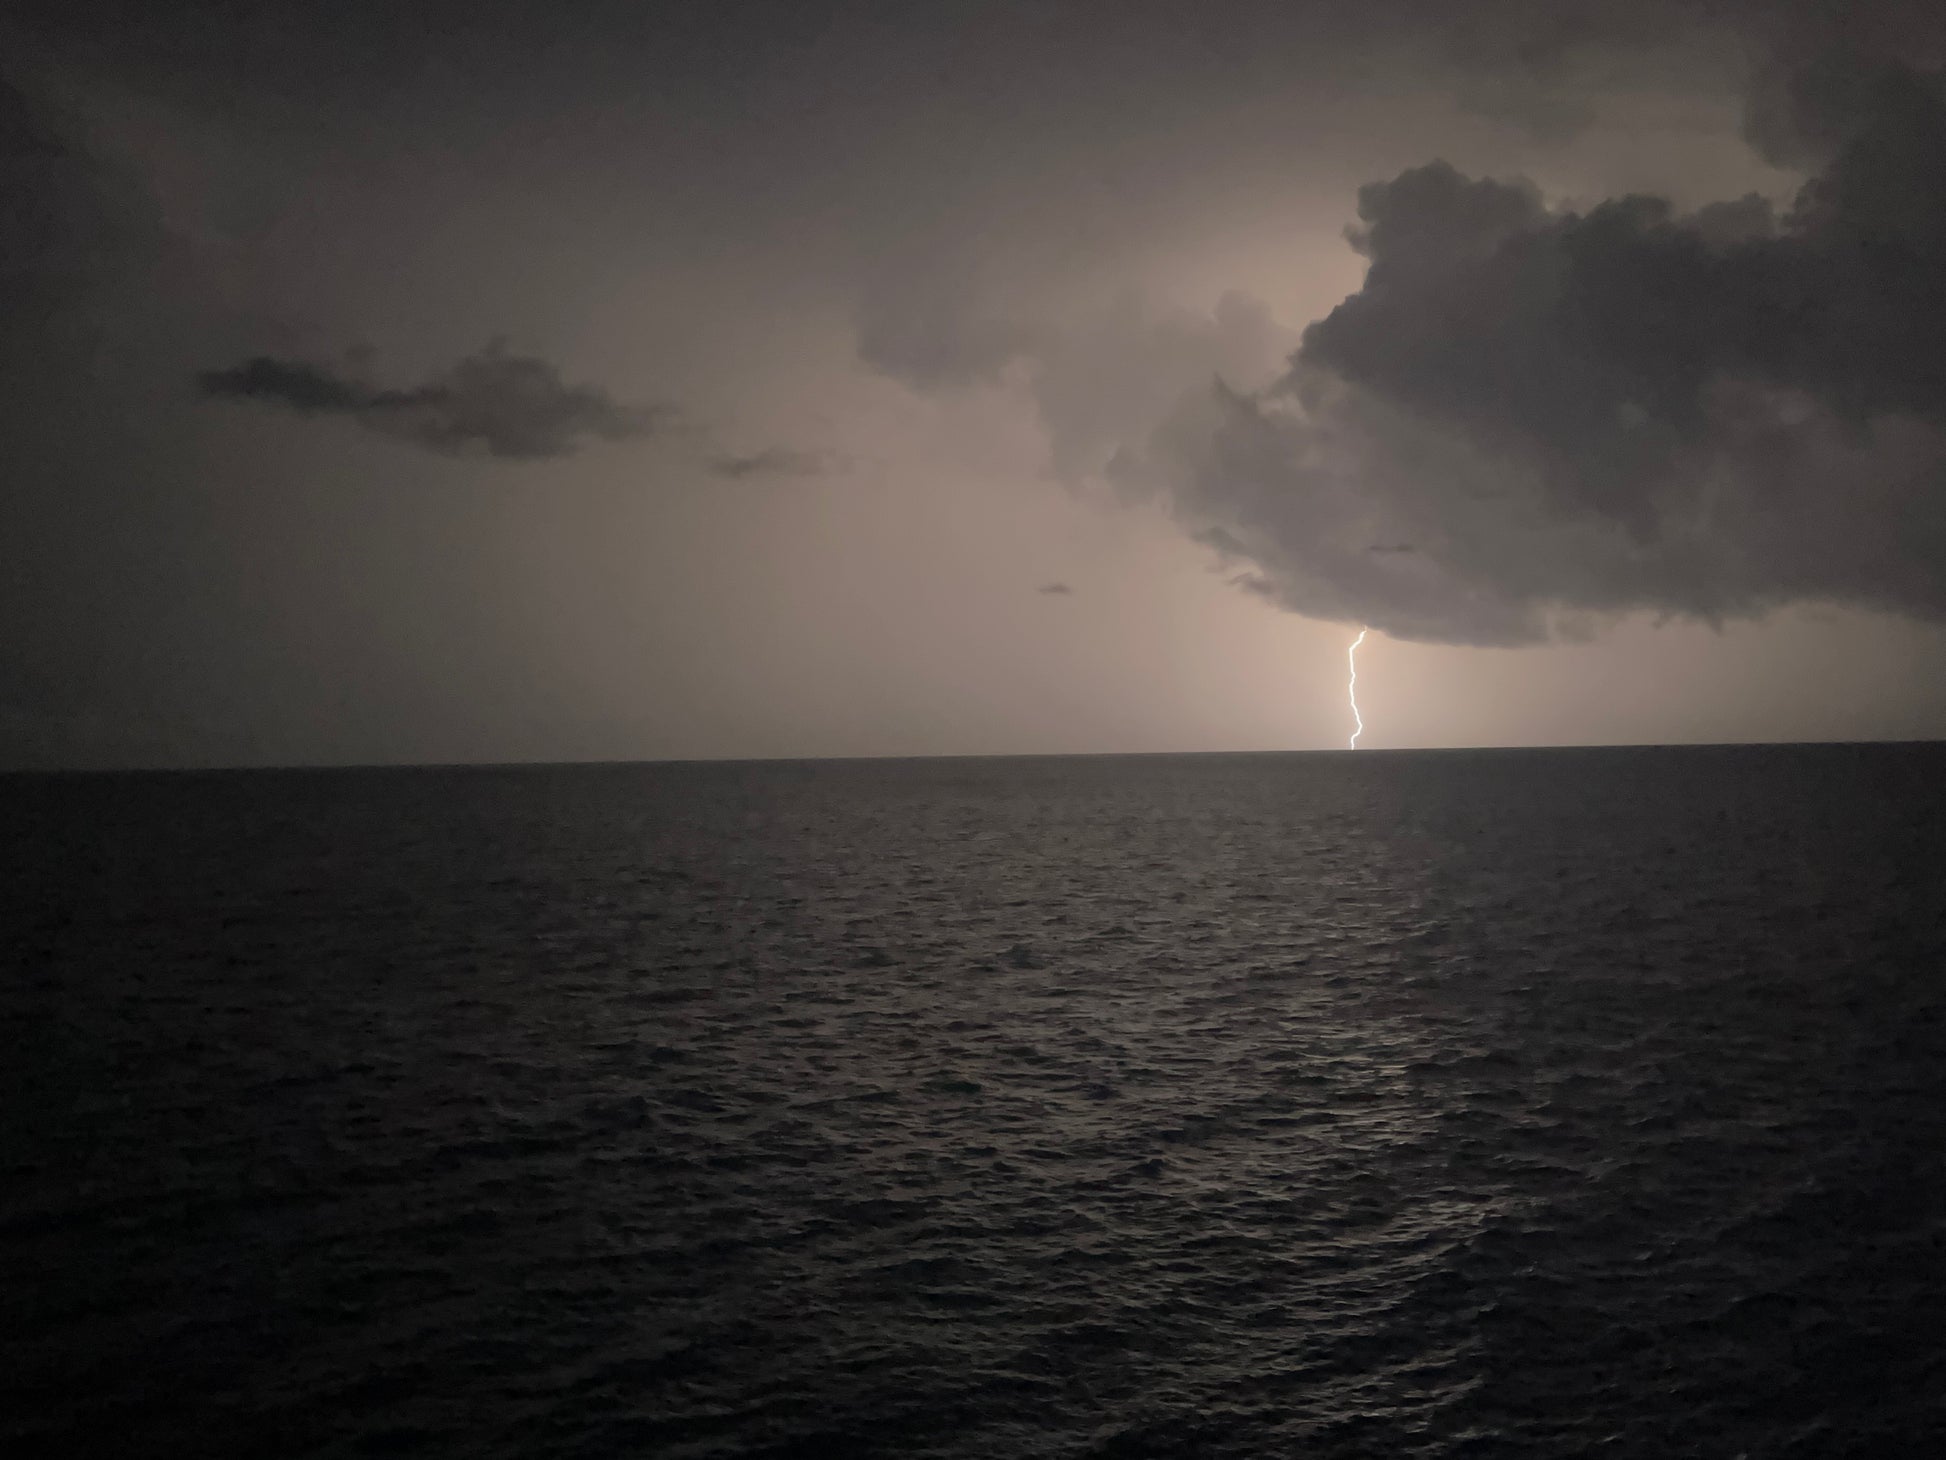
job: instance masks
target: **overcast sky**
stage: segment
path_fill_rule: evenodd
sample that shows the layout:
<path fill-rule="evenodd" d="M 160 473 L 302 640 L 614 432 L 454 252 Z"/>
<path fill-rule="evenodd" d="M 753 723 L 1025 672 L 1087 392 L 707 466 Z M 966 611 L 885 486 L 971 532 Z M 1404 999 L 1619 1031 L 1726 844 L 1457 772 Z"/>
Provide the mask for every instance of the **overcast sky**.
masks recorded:
<path fill-rule="evenodd" d="M 1 466 L 0 765 L 75 766 L 1318 748 L 1345 742 L 1345 650 L 1361 625 L 1362 747 L 1934 737 L 1946 722 L 1946 134 L 1939 26 L 1921 4 L 1195 3 L 125 4 L 26 1 L 0 29 Z"/>

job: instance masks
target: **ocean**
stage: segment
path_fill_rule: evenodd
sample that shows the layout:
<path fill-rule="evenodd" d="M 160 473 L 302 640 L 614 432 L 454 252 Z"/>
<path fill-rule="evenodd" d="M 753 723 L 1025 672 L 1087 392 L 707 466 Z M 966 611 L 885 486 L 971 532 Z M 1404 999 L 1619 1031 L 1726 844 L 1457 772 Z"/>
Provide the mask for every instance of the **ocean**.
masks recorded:
<path fill-rule="evenodd" d="M 0 1061 L 0 1434 L 10 1455 L 869 1457 L 1906 1457 L 1946 1453 L 1946 745 L 1865 745 L 105 774 L 0 778 L 5 1055 Z"/>

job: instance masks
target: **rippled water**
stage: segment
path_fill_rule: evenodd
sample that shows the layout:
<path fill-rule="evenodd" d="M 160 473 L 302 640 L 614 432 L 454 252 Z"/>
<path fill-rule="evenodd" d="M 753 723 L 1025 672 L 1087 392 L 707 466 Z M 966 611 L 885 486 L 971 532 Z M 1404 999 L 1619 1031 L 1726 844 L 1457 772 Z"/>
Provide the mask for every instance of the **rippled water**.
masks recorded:
<path fill-rule="evenodd" d="M 0 990 L 10 1053 L 0 1071 L 7 1433 L 37 1454 L 154 1453 L 746 1456 L 1923 1456 L 1946 1425 L 1946 747 L 1828 747 L 770 764 L 26 778 L 0 781 L 0 902 L 20 955 Z"/>

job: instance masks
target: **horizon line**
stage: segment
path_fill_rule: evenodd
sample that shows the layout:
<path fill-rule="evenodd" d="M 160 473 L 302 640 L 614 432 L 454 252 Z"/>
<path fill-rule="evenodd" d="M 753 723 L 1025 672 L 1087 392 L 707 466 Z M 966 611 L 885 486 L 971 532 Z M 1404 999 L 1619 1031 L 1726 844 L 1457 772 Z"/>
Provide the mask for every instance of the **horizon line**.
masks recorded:
<path fill-rule="evenodd" d="M 1354 751 L 1342 745 L 1302 748 L 1280 747 L 1168 750 L 1032 751 L 746 756 L 677 756 L 663 757 L 453 761 L 340 761 L 185 764 L 154 764 L 0 767 L 0 777 L 119 775 L 183 775 L 244 773 L 441 770 L 508 770 L 650 766 L 711 766 L 943 761 L 1128 759 L 1180 757 L 1321 756 L 1325 757 L 1659 750 L 1794 749 L 1946 746 L 1946 736 L 1906 738 L 1861 738 L 1832 740 L 1579 742 L 1548 745 L 1479 745 L 1362 747 Z"/>

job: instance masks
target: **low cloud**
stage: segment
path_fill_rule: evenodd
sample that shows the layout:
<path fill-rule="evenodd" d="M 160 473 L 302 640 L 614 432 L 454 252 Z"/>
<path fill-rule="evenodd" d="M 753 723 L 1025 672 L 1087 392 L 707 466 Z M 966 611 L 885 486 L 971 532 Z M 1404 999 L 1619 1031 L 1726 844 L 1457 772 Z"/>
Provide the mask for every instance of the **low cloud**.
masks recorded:
<path fill-rule="evenodd" d="M 1063 582 L 1049 582 L 1037 588 L 1038 594 L 1056 596 L 1070 596 L 1075 592 L 1071 586 Z"/>
<path fill-rule="evenodd" d="M 211 397 L 261 402 L 303 414 L 345 417 L 372 431 L 447 455 L 478 451 L 500 458 L 531 460 L 571 456 L 593 440 L 620 441 L 648 435 L 672 415 L 666 408 L 639 408 L 620 405 L 599 387 L 567 384 L 555 366 L 539 358 L 512 354 L 496 341 L 423 384 L 405 389 L 380 388 L 311 363 L 258 356 L 231 368 L 207 372 L 198 379 L 201 391 Z"/>

